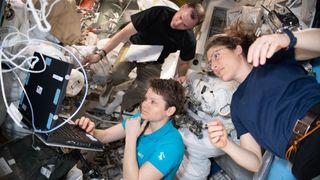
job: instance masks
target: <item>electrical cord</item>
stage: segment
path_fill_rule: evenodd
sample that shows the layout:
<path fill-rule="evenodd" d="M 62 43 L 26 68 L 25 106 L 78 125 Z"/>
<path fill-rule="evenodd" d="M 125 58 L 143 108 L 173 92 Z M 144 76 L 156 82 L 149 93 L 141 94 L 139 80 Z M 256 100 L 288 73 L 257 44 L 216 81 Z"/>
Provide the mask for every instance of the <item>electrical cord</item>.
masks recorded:
<path fill-rule="evenodd" d="M 28 64 L 32 66 L 33 68 L 34 64 L 38 62 L 39 58 L 34 56 L 28 57 L 27 57 L 21 54 L 25 52 L 34 41 L 30 40 L 29 37 L 28 37 L 20 32 L 14 27 L 10 27 L 12 28 L 16 31 L 14 32 L 12 32 L 6 35 L 3 40 L 1 46 L 0 50 L 0 54 L 1 58 L 4 57 L 4 59 L 1 59 L 1 62 L 6 62 L 10 64 L 14 67 L 9 70 L 4 70 L 0 72 L 9 72 L 17 68 L 23 71 L 29 72 L 32 73 L 40 73 L 44 71 L 46 66 L 44 66 L 44 69 L 37 71 L 33 71 L 22 67 L 25 63 L 30 62 L 33 60 L 35 61 L 31 64 L 31 63 Z M 6 49 L 3 48 L 8 48 L 18 46 L 21 42 L 21 44 L 26 42 L 30 42 L 25 44 L 27 45 L 26 46 L 20 50 L 19 51 L 19 52 L 14 55 L 4 50 Z M 21 36 L 27 39 L 23 40 L 19 40 L 21 41 L 14 40 L 16 41 L 12 44 L 8 43 L 7 42 L 11 36 L 16 36 L 14 37 Z M 18 59 L 20 58 L 24 59 L 22 63 L 19 65 L 18 65 L 13 61 Z M 12 57 L 7 57 L 6 53 L 10 56 Z M 44 59 L 43 62 L 45 64 Z"/>
<path fill-rule="evenodd" d="M 70 121 L 79 111 L 83 105 L 86 97 L 88 93 L 88 84 L 87 77 L 86 73 L 84 73 L 85 85 L 86 83 L 84 95 L 82 101 L 81 101 L 79 106 L 75 112 L 66 120 L 62 123 L 55 127 L 50 130 L 45 131 L 36 128 L 34 122 L 34 117 L 32 105 L 30 100 L 24 88 L 24 87 L 16 73 L 13 70 L 13 72 L 15 75 L 26 96 L 28 102 L 30 106 L 32 121 L 33 130 L 38 133 L 49 133 L 53 131 L 54 131 L 62 126 L 66 123 Z M 85 71 L 81 63 L 71 51 L 59 45 L 46 41 L 40 40 L 36 40 L 38 41 L 47 43 L 58 46 L 58 47 L 62 48 L 72 55 L 74 59 L 78 62 L 80 66 L 82 71 L 85 72 Z M 0 63 L 1 61 L 1 56 L 0 58 Z M 1 75 L 0 75 L 1 77 L 3 76 Z M 1 68 L 0 71 L 1 73 Z"/>
<path fill-rule="evenodd" d="M 48 4 L 47 0 L 40 0 L 40 11 L 35 9 L 34 5 L 32 1 L 33 0 L 27 0 L 27 5 L 29 6 L 28 10 L 31 11 L 32 14 L 37 24 L 37 27 L 43 32 L 48 32 L 51 30 L 51 26 L 49 22 L 48 22 L 46 18 L 47 18 L 48 14 L 50 14 L 51 11 L 53 6 L 58 2 L 61 0 L 57 0 L 53 2 L 51 6 L 50 6 L 47 14 L 45 13 L 46 11 L 46 7 Z M 39 14 L 37 13 L 40 12 Z"/>
<path fill-rule="evenodd" d="M 31 71 L 27 69 L 21 67 L 22 65 L 18 65 L 12 61 L 19 57 L 23 57 L 21 54 L 27 49 L 29 45 L 39 45 L 42 43 L 47 44 L 63 49 L 71 55 L 76 61 L 79 65 L 82 72 L 86 72 L 82 64 L 72 52 L 66 48 L 62 46 L 48 41 L 37 39 L 31 39 L 25 35 L 19 32 L 14 32 L 16 33 L 13 33 L 8 34 L 4 39 L 0 48 L 0 63 L 4 62 L 8 62 L 14 67 L 9 70 L 3 70 L 1 65 L 0 68 L 0 79 L 1 91 L 4 98 L 4 103 L 8 111 L 9 109 L 10 111 L 9 106 L 6 98 L 6 94 L 5 92 L 2 73 L 7 72 L 13 72 L 22 89 L 26 96 L 28 102 L 30 106 L 32 118 L 32 124 L 34 132 L 41 133 L 48 133 L 53 131 L 59 128 L 69 121 L 78 113 L 80 109 L 83 105 L 86 97 L 88 93 L 88 82 L 86 73 L 82 73 L 84 74 L 85 84 L 86 84 L 84 93 L 83 98 L 77 110 L 68 118 L 62 123 L 55 127 L 51 129 L 46 131 L 42 130 L 36 128 L 34 122 L 34 116 L 33 112 L 32 105 L 28 96 L 20 79 L 14 71 L 16 67 L 25 72 L 34 73 L 41 73 L 39 72 L 46 70 L 44 69 L 40 71 Z M 26 43 L 26 47 L 24 48 L 12 57 L 10 58 L 4 54 L 3 44 L 7 41 L 9 36 L 11 36 L 15 34 L 20 35 L 26 37 L 26 40 L 21 40 L 17 42 L 13 46 L 19 43 Z M 20 120 L 13 116 L 13 114 L 9 114 L 14 121 L 18 126 L 23 127 L 20 123 L 21 119 Z M 31 59 L 33 59 L 36 57 L 29 57 L 24 60 L 23 64 Z M 45 63 L 44 60 L 43 63 Z"/>
<path fill-rule="evenodd" d="M 40 10 L 35 9 L 33 6 L 26 9 L 30 11 L 31 11 L 35 21 L 36 21 L 37 24 L 34 26 L 28 29 L 27 34 L 29 37 L 29 33 L 34 29 L 37 27 L 38 27 L 40 31 L 45 32 L 49 32 L 51 30 L 51 26 L 47 20 L 46 19 L 49 15 L 51 12 L 54 5 L 60 1 L 61 0 L 55 0 L 50 6 L 48 10 L 47 14 L 45 14 L 45 6 L 44 8 L 44 9 L 42 8 L 44 5 L 41 5 L 41 8 Z M 43 27 L 43 25 L 41 21 L 45 22 L 43 23 L 48 27 Z M 37 15 L 38 12 L 41 15 Z M 46 3 L 45 5 L 46 7 L 47 5 L 47 3 L 45 2 Z M 47 1 L 45 0 L 40 0 L 43 1 Z M 31 4 L 32 2 L 32 0 L 31 0 Z M 40 18 L 43 17 L 45 18 Z"/>

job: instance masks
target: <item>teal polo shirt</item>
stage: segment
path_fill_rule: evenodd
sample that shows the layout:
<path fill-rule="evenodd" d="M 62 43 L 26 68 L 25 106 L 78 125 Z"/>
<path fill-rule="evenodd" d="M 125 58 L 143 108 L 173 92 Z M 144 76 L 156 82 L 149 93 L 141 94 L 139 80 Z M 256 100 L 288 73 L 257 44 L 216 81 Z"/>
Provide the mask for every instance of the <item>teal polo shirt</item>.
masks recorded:
<path fill-rule="evenodd" d="M 174 179 L 176 173 L 180 165 L 183 158 L 184 152 L 184 146 L 182 138 L 180 134 L 176 128 L 172 125 L 172 120 L 169 120 L 165 125 L 156 131 L 151 134 L 145 135 L 140 135 L 137 141 L 137 146 L 136 150 L 137 154 L 137 158 L 139 169 L 145 162 L 149 162 L 163 174 L 165 180 L 170 180 Z M 122 125 L 125 129 L 126 120 L 122 121 Z M 141 114 L 136 114 L 132 117 L 137 117 Z"/>

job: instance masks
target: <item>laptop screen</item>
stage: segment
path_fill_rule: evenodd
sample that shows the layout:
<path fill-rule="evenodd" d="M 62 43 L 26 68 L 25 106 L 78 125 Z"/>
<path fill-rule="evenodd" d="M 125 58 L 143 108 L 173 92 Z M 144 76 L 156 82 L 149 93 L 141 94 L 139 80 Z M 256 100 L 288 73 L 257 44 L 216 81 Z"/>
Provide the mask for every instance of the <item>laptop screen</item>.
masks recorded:
<path fill-rule="evenodd" d="M 39 58 L 39 60 L 32 69 L 31 67 L 30 70 L 39 71 L 43 69 L 45 64 L 46 69 L 40 73 L 29 73 L 27 76 L 24 87 L 27 94 L 30 100 L 32 106 L 34 119 L 34 124 L 37 129 L 45 130 L 49 130 L 53 127 L 54 121 L 58 119 L 58 111 L 65 94 L 66 88 L 71 71 L 73 65 L 62 61 L 37 52 L 33 55 Z M 31 108 L 26 96 L 23 91 L 22 93 L 19 105 L 19 111 L 23 114 L 25 122 L 28 126 L 32 127 L 32 117 Z M 44 64 L 42 60 L 46 63 Z"/>

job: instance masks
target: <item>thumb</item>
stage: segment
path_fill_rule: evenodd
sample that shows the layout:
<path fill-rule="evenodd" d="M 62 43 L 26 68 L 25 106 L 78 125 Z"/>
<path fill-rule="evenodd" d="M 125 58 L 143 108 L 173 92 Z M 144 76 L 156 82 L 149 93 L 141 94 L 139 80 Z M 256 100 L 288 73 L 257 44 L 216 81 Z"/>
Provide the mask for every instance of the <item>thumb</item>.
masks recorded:
<path fill-rule="evenodd" d="M 87 57 L 85 57 L 82 63 L 83 65 L 87 65 L 85 64 L 89 63 L 89 58 Z"/>

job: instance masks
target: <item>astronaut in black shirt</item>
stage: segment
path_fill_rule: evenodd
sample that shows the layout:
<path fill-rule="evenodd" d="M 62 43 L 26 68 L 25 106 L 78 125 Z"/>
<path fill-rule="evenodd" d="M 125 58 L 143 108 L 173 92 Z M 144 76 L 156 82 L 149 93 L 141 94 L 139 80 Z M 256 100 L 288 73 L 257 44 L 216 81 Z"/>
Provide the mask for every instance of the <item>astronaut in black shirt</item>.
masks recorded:
<path fill-rule="evenodd" d="M 146 45 L 162 45 L 163 49 L 157 61 L 143 63 L 123 61 L 118 64 L 108 80 L 106 90 L 100 97 L 100 104 L 104 105 L 108 104 L 106 100 L 101 100 L 103 98 L 108 99 L 113 86 L 115 86 L 129 80 L 128 74 L 137 66 L 137 76 L 132 86 L 126 92 L 123 98 L 122 107 L 123 110 L 127 110 L 140 103 L 146 90 L 148 79 L 156 78 L 160 78 L 161 68 L 164 60 L 169 54 L 180 50 L 180 55 L 178 63 L 177 72 L 180 81 L 184 81 L 189 65 L 188 61 L 192 60 L 195 55 L 196 41 L 192 29 L 203 21 L 205 13 L 203 6 L 199 3 L 189 3 L 180 7 L 179 12 L 173 9 L 165 6 L 155 6 L 140 12 L 131 16 L 131 22 L 120 31 L 113 36 L 103 48 L 98 53 L 89 55 L 85 58 L 84 63 L 96 63 L 101 59 L 121 42 L 128 40 L 133 44 Z"/>

